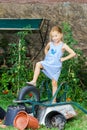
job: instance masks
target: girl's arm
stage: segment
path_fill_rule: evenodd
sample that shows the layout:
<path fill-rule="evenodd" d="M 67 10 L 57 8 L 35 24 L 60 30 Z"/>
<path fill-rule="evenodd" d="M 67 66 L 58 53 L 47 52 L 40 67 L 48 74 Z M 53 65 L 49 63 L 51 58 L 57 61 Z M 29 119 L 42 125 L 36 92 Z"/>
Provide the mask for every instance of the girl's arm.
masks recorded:
<path fill-rule="evenodd" d="M 63 49 L 62 47 L 63 50 L 68 52 L 69 54 L 69 55 L 61 58 L 61 60 L 62 62 L 66 60 L 70 59 L 76 56 L 76 54 L 68 45 L 64 44 Z"/>
<path fill-rule="evenodd" d="M 46 56 L 46 54 L 47 54 L 50 47 L 50 43 L 48 43 L 45 48 L 44 51 Z"/>

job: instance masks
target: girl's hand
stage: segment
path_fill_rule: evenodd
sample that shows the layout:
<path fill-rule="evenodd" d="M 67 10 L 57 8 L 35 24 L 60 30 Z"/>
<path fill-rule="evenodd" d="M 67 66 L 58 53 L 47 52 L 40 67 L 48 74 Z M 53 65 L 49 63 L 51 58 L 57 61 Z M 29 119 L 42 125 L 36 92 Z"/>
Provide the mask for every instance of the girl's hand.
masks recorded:
<path fill-rule="evenodd" d="M 64 60 L 64 58 L 61 58 L 60 61 L 63 62 Z"/>

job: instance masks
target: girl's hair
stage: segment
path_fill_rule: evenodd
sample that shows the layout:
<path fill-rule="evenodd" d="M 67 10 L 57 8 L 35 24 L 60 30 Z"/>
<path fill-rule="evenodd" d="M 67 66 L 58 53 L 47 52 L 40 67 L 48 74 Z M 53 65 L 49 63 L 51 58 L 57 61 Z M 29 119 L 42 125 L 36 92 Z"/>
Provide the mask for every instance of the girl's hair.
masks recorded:
<path fill-rule="evenodd" d="M 52 33 L 52 32 L 57 31 L 57 32 L 62 34 L 62 29 L 61 28 L 57 26 L 53 26 L 51 30 L 49 36 L 51 41 Z"/>

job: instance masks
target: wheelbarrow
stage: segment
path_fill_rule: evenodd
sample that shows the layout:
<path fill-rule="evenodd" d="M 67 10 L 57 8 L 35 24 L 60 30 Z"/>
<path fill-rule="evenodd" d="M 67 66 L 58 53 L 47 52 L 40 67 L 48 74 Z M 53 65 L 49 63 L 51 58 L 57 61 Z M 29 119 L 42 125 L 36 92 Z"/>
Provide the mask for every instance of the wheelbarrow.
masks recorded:
<path fill-rule="evenodd" d="M 16 100 L 14 100 L 14 104 L 15 103 L 25 106 L 25 110 L 30 114 L 31 114 L 39 120 L 39 124 L 44 125 L 49 128 L 56 127 L 57 127 L 61 130 L 63 129 L 65 125 L 67 120 L 76 116 L 77 114 L 73 106 L 73 105 L 80 109 L 81 110 L 85 113 L 87 114 L 87 110 L 86 110 L 77 103 L 76 102 L 68 101 L 67 100 L 67 92 L 69 88 L 68 84 L 65 82 L 63 82 L 59 85 L 57 90 L 53 97 L 52 94 L 52 92 L 50 86 L 49 88 L 50 80 L 48 79 L 44 79 L 46 80 L 43 80 L 38 90 L 35 86 L 29 85 L 26 86 L 21 89 Z M 57 102 L 56 103 L 52 103 L 55 97 L 57 98 Z"/>

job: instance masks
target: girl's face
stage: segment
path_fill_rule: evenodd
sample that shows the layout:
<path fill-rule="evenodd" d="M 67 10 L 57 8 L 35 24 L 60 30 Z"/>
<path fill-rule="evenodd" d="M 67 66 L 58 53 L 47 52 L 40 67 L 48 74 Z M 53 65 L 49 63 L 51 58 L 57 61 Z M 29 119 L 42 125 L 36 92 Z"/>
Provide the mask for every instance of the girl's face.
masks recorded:
<path fill-rule="evenodd" d="M 61 41 L 63 34 L 58 32 L 59 31 L 53 31 L 51 34 L 51 38 L 53 42 L 57 43 Z"/>

